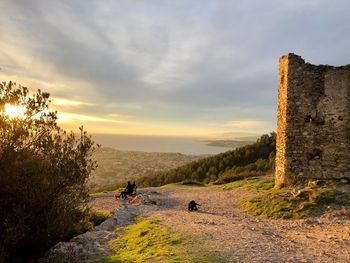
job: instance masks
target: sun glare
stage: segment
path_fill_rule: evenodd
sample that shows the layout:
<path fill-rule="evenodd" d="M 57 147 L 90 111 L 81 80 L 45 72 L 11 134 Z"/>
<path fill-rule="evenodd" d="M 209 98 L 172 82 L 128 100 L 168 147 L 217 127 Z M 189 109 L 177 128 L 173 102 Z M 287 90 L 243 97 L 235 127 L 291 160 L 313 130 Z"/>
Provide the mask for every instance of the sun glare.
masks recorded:
<path fill-rule="evenodd" d="M 8 103 L 6 104 L 5 105 L 5 111 L 8 116 L 12 118 L 19 117 L 23 116 L 25 112 L 25 107 L 20 106 L 12 105 Z"/>

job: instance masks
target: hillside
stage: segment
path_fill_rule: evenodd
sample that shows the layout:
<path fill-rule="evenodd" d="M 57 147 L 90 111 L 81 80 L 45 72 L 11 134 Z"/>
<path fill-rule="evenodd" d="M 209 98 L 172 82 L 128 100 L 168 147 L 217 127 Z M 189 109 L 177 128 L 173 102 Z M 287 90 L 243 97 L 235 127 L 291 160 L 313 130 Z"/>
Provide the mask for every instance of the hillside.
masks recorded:
<path fill-rule="evenodd" d="M 254 143 L 254 140 L 209 140 L 211 141 L 207 141 L 206 145 L 211 146 L 220 147 L 233 148 L 233 149 L 244 146 L 249 144 Z"/>
<path fill-rule="evenodd" d="M 237 149 L 194 161 L 166 172 L 160 172 L 153 175 L 146 175 L 139 180 L 139 184 L 146 186 L 160 186 L 166 184 L 180 182 L 186 180 L 208 183 L 210 182 L 217 183 L 233 181 L 238 178 L 247 177 L 253 175 L 265 173 L 274 169 L 275 156 L 276 150 L 276 133 L 273 132 L 269 135 L 262 135 L 255 143 L 238 148 Z"/>
<path fill-rule="evenodd" d="M 103 147 L 96 150 L 93 157 L 98 163 L 98 167 L 90 179 L 90 187 L 91 191 L 95 191 L 112 190 L 124 185 L 127 180 L 137 180 L 142 176 L 154 174 L 155 172 L 166 171 L 196 160 L 206 157 L 208 155 L 186 155 L 178 153 L 165 153 L 149 152 L 127 151 L 121 151 L 106 147 Z"/>

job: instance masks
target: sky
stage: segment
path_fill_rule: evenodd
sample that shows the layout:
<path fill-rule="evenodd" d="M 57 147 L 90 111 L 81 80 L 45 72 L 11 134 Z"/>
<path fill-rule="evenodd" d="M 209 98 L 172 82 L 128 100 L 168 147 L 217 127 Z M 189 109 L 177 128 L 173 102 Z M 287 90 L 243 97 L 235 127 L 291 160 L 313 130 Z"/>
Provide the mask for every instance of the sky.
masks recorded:
<path fill-rule="evenodd" d="M 58 110 L 60 126 L 66 129 L 76 131 L 81 124 L 91 133 L 194 136 L 228 138 L 240 135 L 261 134 L 276 130 L 277 86 L 278 58 L 286 53 L 296 53 L 312 64 L 344 65 L 350 63 L 350 2 L 346 0 L 298 0 L 288 1 L 266 0 L 123 0 L 64 0 L 58 1 L 36 0 L 0 0 L 0 81 L 13 81 L 29 87 L 32 92 L 38 89 L 51 93 L 52 109 Z"/>

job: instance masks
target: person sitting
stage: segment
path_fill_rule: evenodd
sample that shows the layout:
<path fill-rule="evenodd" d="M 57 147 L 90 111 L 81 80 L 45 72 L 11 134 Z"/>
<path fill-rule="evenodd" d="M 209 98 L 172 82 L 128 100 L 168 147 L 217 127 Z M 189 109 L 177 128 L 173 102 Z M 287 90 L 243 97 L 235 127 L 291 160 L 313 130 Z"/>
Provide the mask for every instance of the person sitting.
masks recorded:
<path fill-rule="evenodd" d="M 130 189 L 132 186 L 129 180 L 127 183 L 127 185 L 124 190 L 124 191 L 121 192 L 121 198 L 124 199 L 128 196 L 127 195 L 130 191 Z"/>
<path fill-rule="evenodd" d="M 136 189 L 137 187 L 135 182 L 134 180 L 130 187 L 129 192 L 126 194 L 131 195 L 136 194 Z"/>
<path fill-rule="evenodd" d="M 130 194 L 130 196 L 134 194 L 135 191 L 136 193 L 136 185 L 135 180 L 132 185 L 129 180 L 126 187 L 121 193 L 121 197 L 122 199 L 126 199 L 128 194 L 129 196 Z"/>

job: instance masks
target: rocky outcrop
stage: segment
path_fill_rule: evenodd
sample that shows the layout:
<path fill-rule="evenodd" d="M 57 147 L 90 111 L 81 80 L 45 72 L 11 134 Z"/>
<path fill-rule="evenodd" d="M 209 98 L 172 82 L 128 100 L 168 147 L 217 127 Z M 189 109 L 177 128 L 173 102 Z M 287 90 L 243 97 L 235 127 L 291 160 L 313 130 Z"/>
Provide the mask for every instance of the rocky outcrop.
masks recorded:
<path fill-rule="evenodd" d="M 134 206 L 126 205 L 122 205 L 113 215 L 92 231 L 90 231 L 75 237 L 68 242 L 61 242 L 54 246 L 40 261 L 43 263 L 61 263 L 80 262 L 89 263 L 110 256 L 111 252 L 108 246 L 109 241 L 116 238 L 117 234 L 113 231 L 116 229 L 133 223 L 135 218 L 139 213 L 139 208 Z"/>

